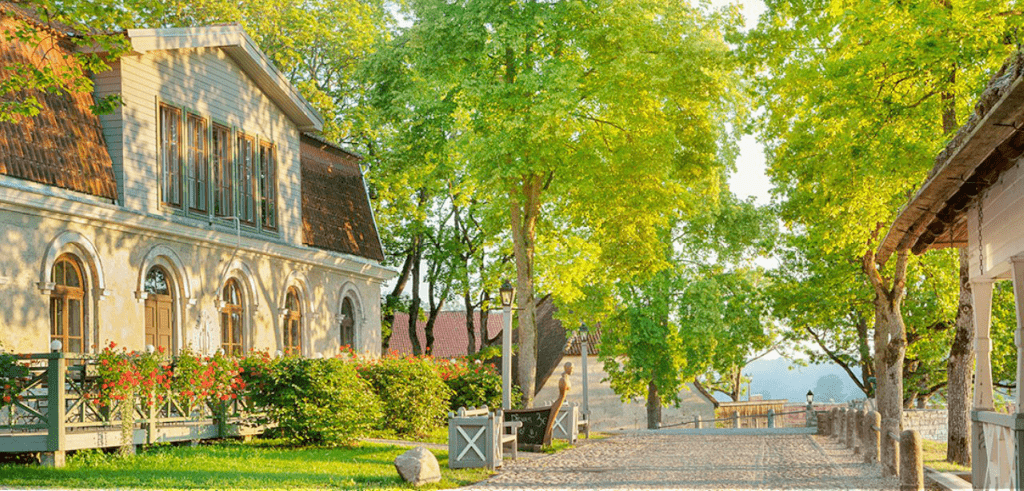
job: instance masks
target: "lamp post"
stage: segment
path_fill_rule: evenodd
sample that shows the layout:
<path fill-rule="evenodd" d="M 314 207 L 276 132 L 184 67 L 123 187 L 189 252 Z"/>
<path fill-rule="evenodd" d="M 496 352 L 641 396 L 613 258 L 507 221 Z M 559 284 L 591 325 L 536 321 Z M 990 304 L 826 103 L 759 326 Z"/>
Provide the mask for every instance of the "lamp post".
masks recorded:
<path fill-rule="evenodd" d="M 814 394 L 810 389 L 806 395 L 807 407 L 806 426 L 809 427 L 813 426 L 814 411 L 813 410 L 813 404 Z"/>
<path fill-rule="evenodd" d="M 588 385 L 588 370 L 587 366 L 588 350 L 588 328 L 585 323 L 581 323 L 579 334 L 580 338 L 581 362 L 583 401 L 583 413 L 589 421 L 589 408 Z"/>
<path fill-rule="evenodd" d="M 511 317 L 512 305 L 515 295 L 515 291 L 507 279 L 500 288 L 500 294 L 503 311 L 502 362 L 502 406 L 505 411 L 511 408 Z"/>

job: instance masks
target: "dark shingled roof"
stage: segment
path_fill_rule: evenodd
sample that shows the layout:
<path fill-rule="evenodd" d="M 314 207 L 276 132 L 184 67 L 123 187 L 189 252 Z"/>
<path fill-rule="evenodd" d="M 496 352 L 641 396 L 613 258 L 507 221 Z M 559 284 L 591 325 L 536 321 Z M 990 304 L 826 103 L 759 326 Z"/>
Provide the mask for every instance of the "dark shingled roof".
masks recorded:
<path fill-rule="evenodd" d="M 588 356 L 595 356 L 599 353 L 598 349 L 601 338 L 601 329 L 599 323 L 596 327 L 589 327 L 587 336 L 588 344 L 587 343 Z M 582 354 L 580 341 L 581 337 L 579 331 L 575 331 L 568 340 L 564 353 L 565 355 L 578 356 Z"/>
<path fill-rule="evenodd" d="M 34 96 L 42 106 L 37 116 L 19 118 L 17 122 L 0 122 L 0 174 L 115 200 L 117 196 L 117 188 L 111 160 L 104 140 L 100 120 L 90 110 L 93 100 L 91 93 L 44 92 L 36 90 L 26 90 L 12 96 L 16 101 Z M 0 4 L 0 66 L 9 67 L 19 64 L 30 64 L 40 68 L 49 65 L 59 73 L 65 69 L 63 58 L 71 53 L 69 48 L 50 30 L 44 29 L 32 22 L 39 35 L 38 42 L 6 39 L 8 33 L 30 20 L 8 4 Z M 0 69 L 0 81 L 9 80 L 13 75 L 11 70 Z"/>
<path fill-rule="evenodd" d="M 302 208 L 303 224 L 303 243 L 312 247 L 349 254 L 383 262 L 384 256 L 360 168 L 358 156 L 319 138 L 304 134 L 301 139 Z"/>

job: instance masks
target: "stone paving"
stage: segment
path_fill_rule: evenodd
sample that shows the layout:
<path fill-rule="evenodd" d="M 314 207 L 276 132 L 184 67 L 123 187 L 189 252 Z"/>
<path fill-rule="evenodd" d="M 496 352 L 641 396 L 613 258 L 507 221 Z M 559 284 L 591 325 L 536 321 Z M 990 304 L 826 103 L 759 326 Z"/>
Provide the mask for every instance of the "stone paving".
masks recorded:
<path fill-rule="evenodd" d="M 583 441 L 577 447 L 544 458 L 505 462 L 505 469 L 490 479 L 463 489 L 484 491 L 507 490 L 580 489 L 895 489 L 898 485 L 896 478 L 882 478 L 879 465 L 861 464 L 861 458 L 827 438 L 806 434 L 666 434 L 662 432 L 643 432 L 620 435 L 604 440 Z"/>

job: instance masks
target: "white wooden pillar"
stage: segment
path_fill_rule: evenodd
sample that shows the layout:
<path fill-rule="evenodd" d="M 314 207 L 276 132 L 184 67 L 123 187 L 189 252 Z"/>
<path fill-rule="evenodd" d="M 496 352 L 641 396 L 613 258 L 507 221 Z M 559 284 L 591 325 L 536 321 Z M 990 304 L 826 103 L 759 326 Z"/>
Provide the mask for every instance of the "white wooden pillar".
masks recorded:
<path fill-rule="evenodd" d="M 990 411 L 994 409 L 991 364 L 991 340 L 990 336 L 991 318 L 991 304 L 994 280 L 990 279 L 977 279 L 972 281 L 972 298 L 975 327 L 975 341 L 976 367 L 974 397 L 974 410 Z"/>
<path fill-rule="evenodd" d="M 994 283 L 994 279 L 974 279 L 972 283 L 972 299 L 975 328 L 975 342 L 976 364 L 973 415 L 980 411 L 990 411 L 994 410 L 991 364 L 991 340 L 990 336 L 991 318 L 991 303 Z M 988 453 L 982 425 L 976 416 L 972 416 L 972 482 L 984 483 L 987 470 Z"/>
<path fill-rule="evenodd" d="M 1016 380 L 1019 385 L 1024 379 L 1024 256 L 1019 255 L 1011 258 L 1016 316 L 1016 328 L 1014 338 L 1017 351 L 1017 365 Z M 1023 392 L 1019 387 L 1016 391 L 1016 413 L 1024 413 L 1024 397 L 1021 396 Z"/>

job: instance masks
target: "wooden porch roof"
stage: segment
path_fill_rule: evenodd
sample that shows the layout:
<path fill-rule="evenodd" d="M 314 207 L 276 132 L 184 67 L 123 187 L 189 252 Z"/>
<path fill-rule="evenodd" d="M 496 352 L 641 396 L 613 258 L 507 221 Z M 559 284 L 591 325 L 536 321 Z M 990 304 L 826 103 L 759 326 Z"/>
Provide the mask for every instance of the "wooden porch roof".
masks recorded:
<path fill-rule="evenodd" d="M 997 181 L 1002 173 L 1013 165 L 1017 158 L 1024 154 L 1024 130 L 1024 54 L 1017 51 L 993 78 L 981 96 L 969 121 L 962 126 L 947 146 L 936 158 L 935 166 L 919 190 L 900 212 L 879 247 L 877 257 L 878 263 L 884 263 L 890 255 L 899 250 L 911 250 L 915 255 L 931 249 L 968 245 L 966 210 L 982 192 Z"/>

